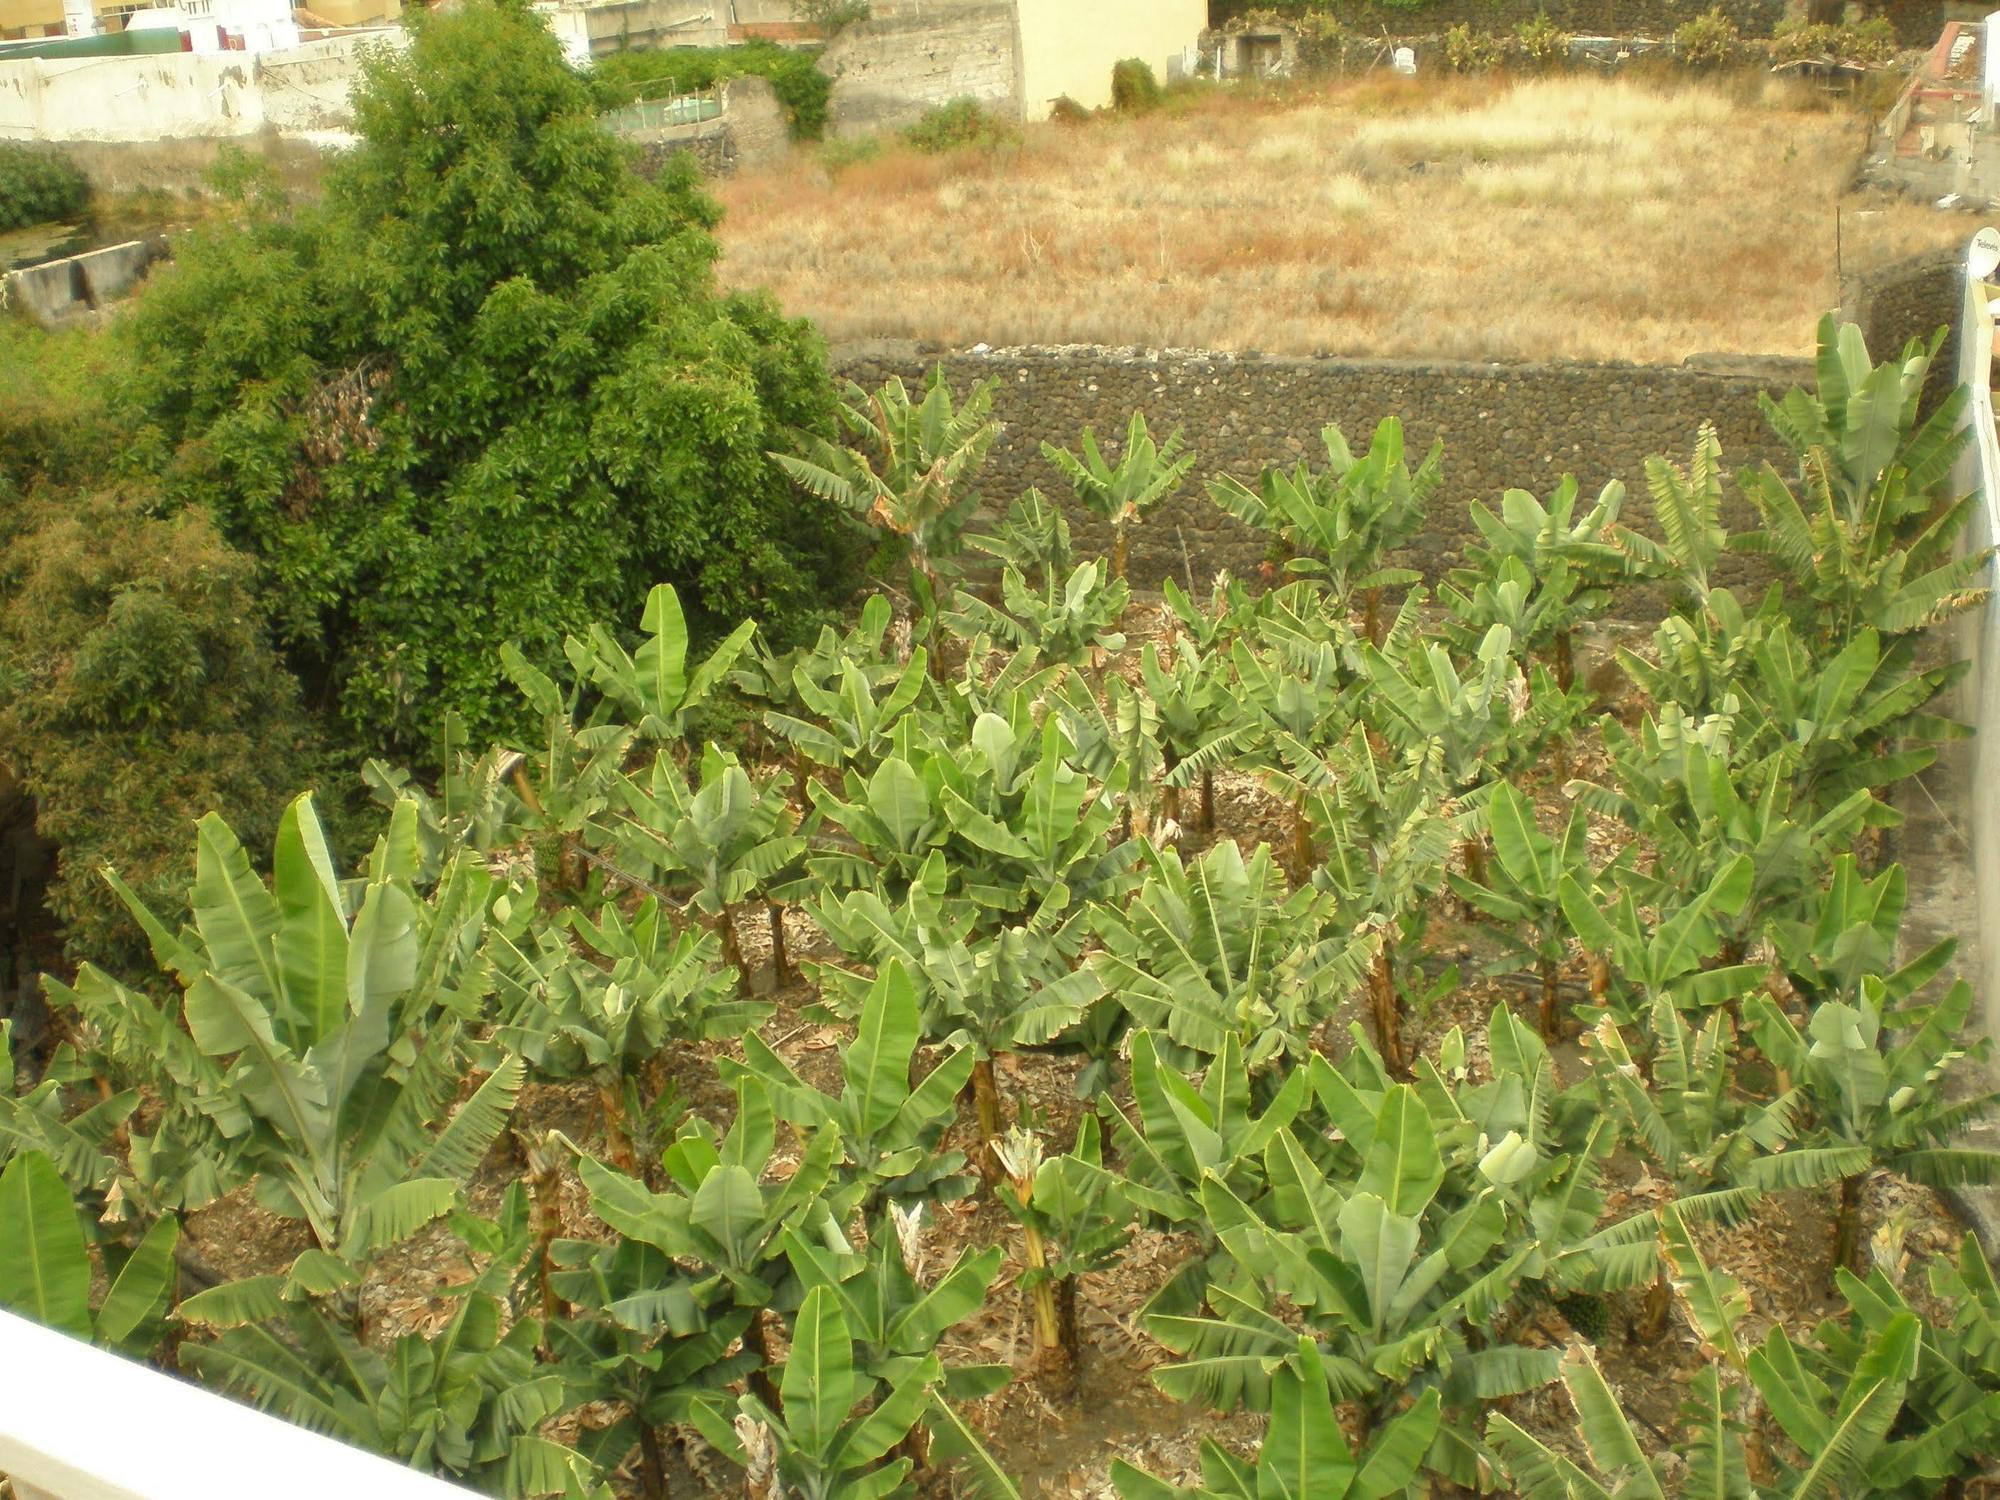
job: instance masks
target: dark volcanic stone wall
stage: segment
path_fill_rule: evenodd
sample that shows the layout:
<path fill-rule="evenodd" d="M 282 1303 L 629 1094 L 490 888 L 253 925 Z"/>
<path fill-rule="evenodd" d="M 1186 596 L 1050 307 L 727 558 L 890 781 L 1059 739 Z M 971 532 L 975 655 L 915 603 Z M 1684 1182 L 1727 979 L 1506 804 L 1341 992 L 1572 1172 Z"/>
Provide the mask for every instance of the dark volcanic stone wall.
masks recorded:
<path fill-rule="evenodd" d="M 1200 587 L 1221 567 L 1249 575 L 1264 561 L 1266 541 L 1229 518 L 1206 497 L 1206 481 L 1221 472 L 1252 480 L 1265 465 L 1324 459 L 1319 430 L 1336 423 L 1359 449 L 1382 417 L 1400 416 L 1413 463 L 1435 438 L 1444 440 L 1444 482 L 1427 526 L 1401 561 L 1434 579 L 1459 562 L 1474 532 L 1467 515 L 1470 500 L 1493 502 L 1509 486 L 1547 494 L 1565 472 L 1574 472 L 1591 496 L 1609 479 L 1622 479 L 1629 488 L 1624 517 L 1642 530 L 1652 528 L 1642 463 L 1659 453 L 1685 461 L 1702 420 L 1714 420 L 1730 470 L 1771 460 L 1788 469 L 1787 455 L 1763 422 L 1756 394 L 1811 381 L 1807 361 L 1771 361 L 1715 369 L 1555 363 L 1517 365 L 1138 353 L 1098 349 L 1036 349 L 941 355 L 948 376 L 961 395 L 980 380 L 997 379 L 996 414 L 1006 425 L 981 484 L 988 501 L 1003 504 L 1031 485 L 1063 498 L 1067 489 L 1039 452 L 1044 441 L 1074 448 L 1086 424 L 1103 439 L 1120 439 L 1133 409 L 1142 410 L 1158 436 L 1179 427 L 1201 458 L 1187 488 L 1134 534 L 1129 567 L 1135 584 L 1155 585 L 1166 575 Z M 836 372 L 871 387 L 896 374 L 915 387 L 937 361 L 908 346 L 883 346 L 837 356 Z M 1081 544 L 1104 545 L 1088 517 L 1074 516 Z"/>

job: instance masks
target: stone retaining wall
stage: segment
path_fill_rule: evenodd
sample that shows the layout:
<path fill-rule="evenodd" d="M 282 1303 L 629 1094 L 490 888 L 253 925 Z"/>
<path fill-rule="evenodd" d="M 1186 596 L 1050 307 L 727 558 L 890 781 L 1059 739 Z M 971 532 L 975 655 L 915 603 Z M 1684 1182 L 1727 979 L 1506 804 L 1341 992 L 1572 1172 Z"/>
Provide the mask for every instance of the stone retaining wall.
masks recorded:
<path fill-rule="evenodd" d="M 1058 497 L 1067 491 L 1039 450 L 1044 441 L 1074 448 L 1086 424 L 1107 440 L 1121 437 L 1132 410 L 1143 410 L 1158 436 L 1178 427 L 1201 457 L 1188 487 L 1133 536 L 1129 566 L 1135 584 L 1156 585 L 1165 575 L 1201 586 L 1221 567 L 1250 574 L 1264 561 L 1266 541 L 1223 514 L 1205 495 L 1207 479 L 1224 472 L 1252 480 L 1265 465 L 1324 460 L 1319 428 L 1336 423 L 1359 448 L 1384 416 L 1399 415 L 1414 459 L 1442 438 L 1445 480 L 1428 525 L 1400 560 L 1434 580 L 1461 561 L 1472 532 L 1467 504 L 1518 486 L 1544 495 L 1569 471 L 1592 493 L 1614 477 L 1627 484 L 1626 518 L 1643 529 L 1652 523 L 1642 464 L 1653 453 L 1685 460 L 1703 420 L 1715 421 L 1729 468 L 1789 459 L 1762 419 L 1756 395 L 1811 381 L 1807 361 L 1723 361 L 1711 367 L 1440 362 L 1252 357 L 1076 348 L 927 354 L 904 344 L 846 350 L 835 357 L 836 372 L 870 387 L 893 375 L 918 384 L 939 361 L 961 394 L 983 379 L 997 379 L 996 414 L 1006 425 L 982 481 L 985 495 L 1002 506 L 1032 484 Z M 1075 517 L 1081 544 L 1104 546 L 1094 521 Z M 1740 582 L 1762 576 L 1752 563 L 1732 559 Z"/>

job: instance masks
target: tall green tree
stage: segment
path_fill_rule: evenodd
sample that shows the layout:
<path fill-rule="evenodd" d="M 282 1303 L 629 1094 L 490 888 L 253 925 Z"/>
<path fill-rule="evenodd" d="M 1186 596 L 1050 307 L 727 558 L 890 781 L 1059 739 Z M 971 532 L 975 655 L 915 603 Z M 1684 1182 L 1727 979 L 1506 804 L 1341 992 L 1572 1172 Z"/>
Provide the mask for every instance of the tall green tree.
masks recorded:
<path fill-rule="evenodd" d="M 478 1 L 422 22 L 410 50 L 372 56 L 354 93 L 358 145 L 330 168 L 322 203 L 297 206 L 241 173 L 236 210 L 195 235 L 126 325 L 133 452 L 177 501 L 207 503 L 226 537 L 258 559 L 271 618 L 314 700 L 376 745 L 413 748 L 443 706 L 463 710 L 476 740 L 523 719 L 490 644 L 512 638 L 533 661 L 553 662 L 564 635 L 599 619 L 630 617 L 653 583 L 677 583 L 703 623 L 754 613 L 773 626 L 804 622 L 841 572 L 836 513 L 796 492 L 768 456 L 788 431 L 827 429 L 833 410 L 820 343 L 765 299 L 720 295 L 714 279 L 716 209 L 681 167 L 648 184 L 597 121 L 590 89 L 526 6 Z"/>

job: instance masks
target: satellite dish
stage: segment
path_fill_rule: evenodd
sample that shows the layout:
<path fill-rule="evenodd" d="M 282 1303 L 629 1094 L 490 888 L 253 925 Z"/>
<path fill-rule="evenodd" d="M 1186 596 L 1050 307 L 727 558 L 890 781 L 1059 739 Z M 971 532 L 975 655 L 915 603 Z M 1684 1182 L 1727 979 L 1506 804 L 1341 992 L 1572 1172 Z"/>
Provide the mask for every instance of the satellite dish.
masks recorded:
<path fill-rule="evenodd" d="M 1972 240 L 1968 256 L 1968 271 L 1975 280 L 1986 280 L 2000 265 L 2000 230 L 1990 226 L 1979 231 Z"/>

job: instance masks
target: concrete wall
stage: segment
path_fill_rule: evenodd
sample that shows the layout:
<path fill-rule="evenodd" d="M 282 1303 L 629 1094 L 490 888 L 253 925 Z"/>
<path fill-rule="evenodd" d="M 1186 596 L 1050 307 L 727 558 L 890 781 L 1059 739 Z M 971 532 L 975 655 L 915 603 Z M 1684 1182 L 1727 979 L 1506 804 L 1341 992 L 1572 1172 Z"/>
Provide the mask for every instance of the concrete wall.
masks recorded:
<path fill-rule="evenodd" d="M 1145 60 L 1163 81 L 1168 77 L 1168 62 L 1193 45 L 1207 22 L 1207 0 L 1093 0 L 1085 5 L 1072 0 L 1018 0 L 1022 63 L 1022 100 L 1026 119 L 1045 119 L 1054 100 L 1065 95 L 1087 108 L 1100 108 L 1111 103 L 1111 72 L 1116 62 L 1132 56 Z"/>
<path fill-rule="evenodd" d="M 51 328 L 97 311 L 104 304 L 126 294 L 142 278 L 153 261 L 165 253 L 164 243 L 154 240 L 134 240 L 8 273 L 0 282 L 0 308 L 18 309 L 44 327 Z"/>
<path fill-rule="evenodd" d="M 783 158 L 792 148 L 785 111 L 769 81 L 761 78 L 739 78 L 726 85 L 724 114 L 714 120 L 667 128 L 641 136 L 626 137 L 638 148 L 638 171 L 650 179 L 656 175 L 667 158 L 677 154 L 692 154 L 707 175 L 725 176 Z"/>
<path fill-rule="evenodd" d="M 843 31 L 822 57 L 820 68 L 835 80 L 830 102 L 830 132 L 837 137 L 850 137 L 911 124 L 934 106 L 967 97 L 1009 117 L 1019 117 L 1022 94 L 1017 47 L 1016 12 L 1013 3 L 934 4 L 926 9 L 881 16 Z"/>
<path fill-rule="evenodd" d="M 1592 492 L 1614 477 L 1628 484 L 1626 516 L 1642 528 L 1651 522 L 1642 461 L 1654 453 L 1685 461 L 1701 421 L 1715 420 L 1729 467 L 1790 460 L 1761 417 L 1756 394 L 1811 383 L 1809 362 L 1785 361 L 1729 370 L 1557 363 L 1522 365 L 1150 354 L 1086 348 L 942 355 L 947 375 L 961 393 L 987 378 L 997 378 L 996 415 L 1007 425 L 982 479 L 982 492 L 1001 507 L 1032 484 L 1057 497 L 1067 491 L 1039 452 L 1043 440 L 1074 448 L 1084 426 L 1115 440 L 1137 408 L 1161 436 L 1178 426 L 1201 457 L 1187 487 L 1134 536 L 1129 566 L 1135 582 L 1150 585 L 1167 575 L 1201 584 L 1219 567 L 1250 573 L 1263 561 L 1267 541 L 1228 518 L 1205 497 L 1207 479 L 1223 472 L 1250 479 L 1267 465 L 1325 459 L 1318 430 L 1333 422 L 1359 446 L 1383 416 L 1399 415 L 1415 457 L 1437 437 L 1445 441 L 1445 481 L 1428 526 L 1400 561 L 1434 578 L 1460 562 L 1472 532 L 1466 509 L 1471 499 L 1495 500 L 1507 486 L 1545 493 L 1570 471 Z M 905 345 L 838 351 L 837 372 L 870 386 L 895 373 L 914 386 L 936 361 Z M 1750 560 L 1731 559 L 1724 581 L 1756 583 L 1763 575 Z M 1093 520 L 1074 515 L 1080 542 L 1103 545 Z"/>
<path fill-rule="evenodd" d="M 301 131 L 335 128 L 348 117 L 347 97 L 366 48 L 407 44 L 403 31 L 391 27 L 379 33 L 327 38 L 273 53 L 167 54 L 139 57 L 0 60 L 0 140 L 140 142 L 179 138 L 235 138 L 271 129 Z"/>

